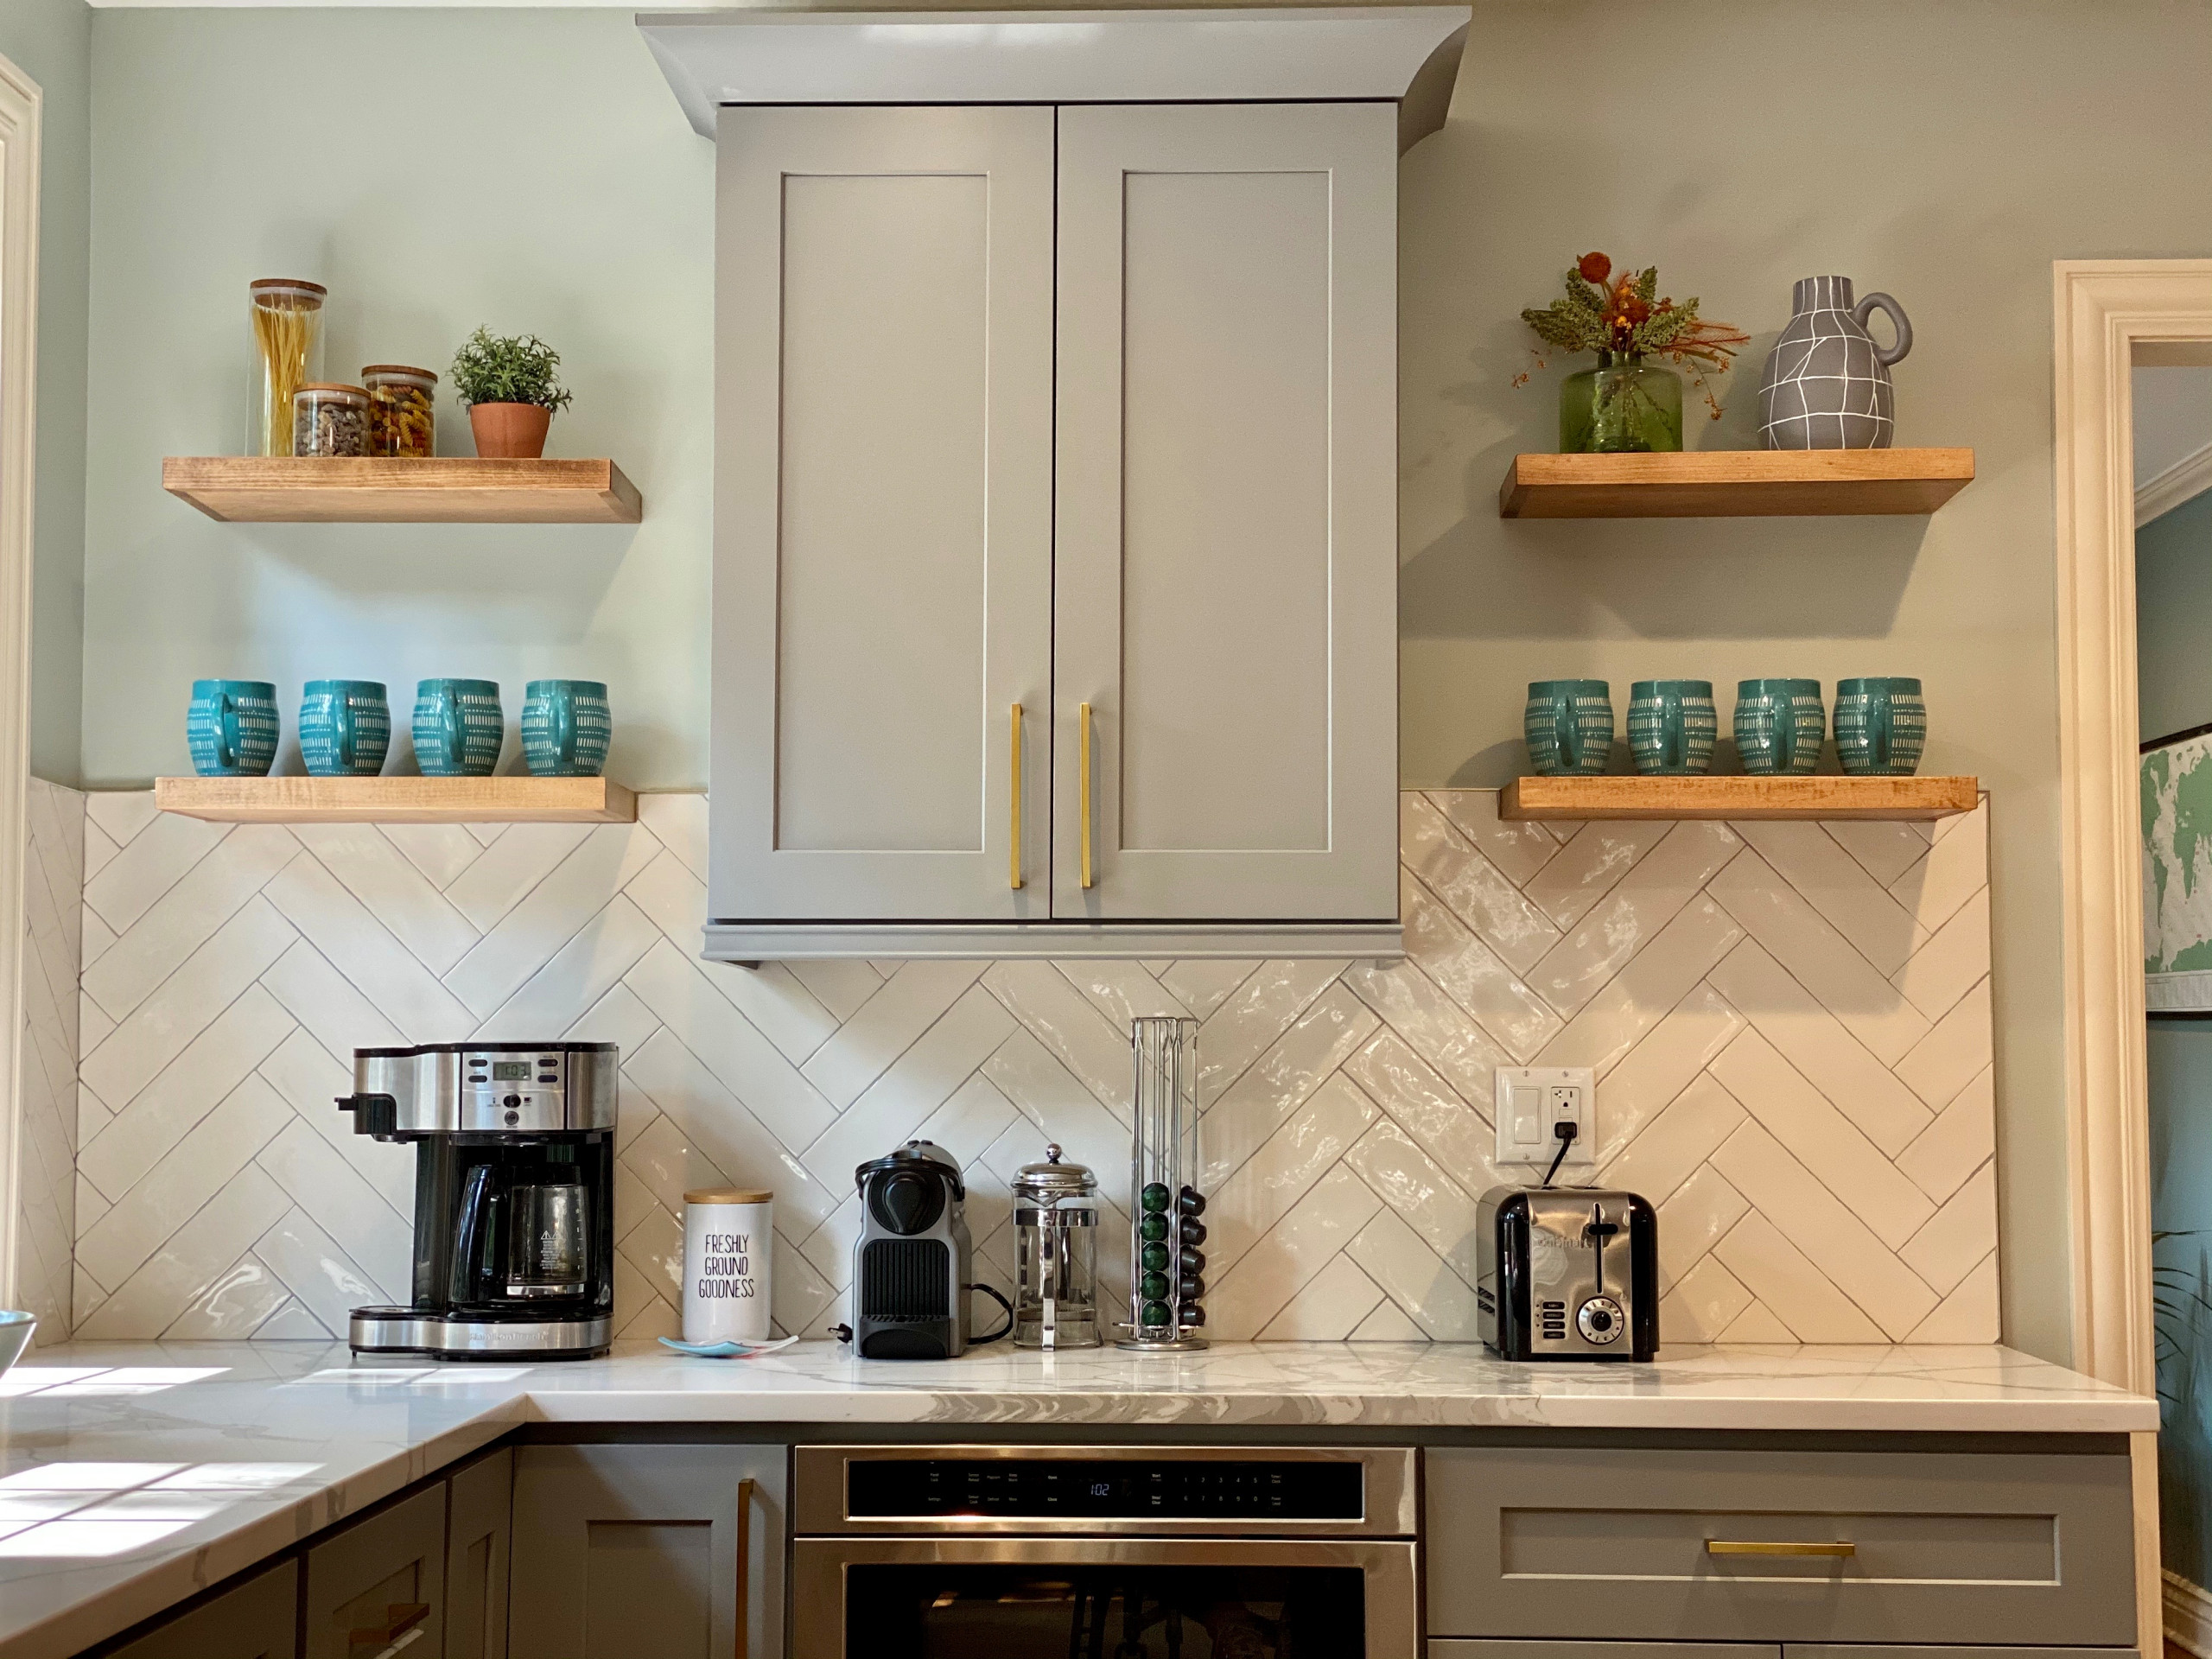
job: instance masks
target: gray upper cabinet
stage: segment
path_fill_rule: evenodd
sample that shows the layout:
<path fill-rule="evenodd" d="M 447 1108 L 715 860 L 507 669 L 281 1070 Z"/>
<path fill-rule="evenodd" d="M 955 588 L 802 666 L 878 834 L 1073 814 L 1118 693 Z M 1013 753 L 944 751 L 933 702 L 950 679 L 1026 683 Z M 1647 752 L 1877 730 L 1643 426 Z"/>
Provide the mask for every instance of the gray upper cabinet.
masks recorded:
<path fill-rule="evenodd" d="M 720 111 L 714 697 L 708 954 L 715 957 L 1396 954 L 1395 102 L 728 108 Z"/>
<path fill-rule="evenodd" d="M 710 880 L 713 916 L 760 920 L 1019 922 L 1048 913 L 1043 814 L 1026 815 L 1019 859 L 1012 844 L 1016 731 L 1041 774 L 1051 678 L 1052 110 L 1038 108 L 730 109 L 721 114 L 717 271 L 717 428 Z"/>
<path fill-rule="evenodd" d="M 1396 916 L 1395 108 L 1390 104 L 1072 107 L 1060 111 L 1055 583 L 1054 915 L 1089 920 L 1387 920 Z"/>

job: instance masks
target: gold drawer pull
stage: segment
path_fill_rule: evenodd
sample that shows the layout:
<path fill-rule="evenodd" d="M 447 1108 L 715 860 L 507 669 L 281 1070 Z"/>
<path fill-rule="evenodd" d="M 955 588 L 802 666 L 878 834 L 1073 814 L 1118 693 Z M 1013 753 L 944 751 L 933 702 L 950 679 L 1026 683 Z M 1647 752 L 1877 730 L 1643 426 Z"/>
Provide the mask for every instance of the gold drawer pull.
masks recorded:
<path fill-rule="evenodd" d="M 1707 1554 L 1716 1556 L 1818 1557 L 1848 1558 L 1855 1555 L 1855 1543 L 1845 1541 L 1818 1542 L 1707 1540 L 1704 1546 Z"/>
<path fill-rule="evenodd" d="M 1011 726 L 1010 806 L 1010 887 L 1020 891 L 1024 886 L 1021 868 L 1022 839 L 1022 781 L 1021 747 L 1023 706 L 1019 701 L 1012 705 Z"/>
<path fill-rule="evenodd" d="M 1079 779 L 1078 807 L 1080 821 L 1080 883 L 1082 889 L 1090 889 L 1095 886 L 1092 854 L 1091 756 L 1091 704 L 1085 702 L 1079 705 Z"/>

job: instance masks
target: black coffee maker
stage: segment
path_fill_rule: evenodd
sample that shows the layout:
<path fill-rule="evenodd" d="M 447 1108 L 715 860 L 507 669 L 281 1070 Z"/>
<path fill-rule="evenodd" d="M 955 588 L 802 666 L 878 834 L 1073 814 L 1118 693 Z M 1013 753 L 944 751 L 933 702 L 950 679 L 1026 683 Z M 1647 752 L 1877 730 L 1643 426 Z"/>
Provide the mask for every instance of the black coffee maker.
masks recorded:
<path fill-rule="evenodd" d="M 505 1360 L 588 1357 L 607 1350 L 613 1337 L 613 1173 L 619 1052 L 612 1043 L 474 1043 L 356 1050 L 353 1095 L 338 1100 L 359 1134 L 416 1147 L 412 1306 L 353 1309 L 348 1338 L 355 1353 L 401 1353 Z"/>

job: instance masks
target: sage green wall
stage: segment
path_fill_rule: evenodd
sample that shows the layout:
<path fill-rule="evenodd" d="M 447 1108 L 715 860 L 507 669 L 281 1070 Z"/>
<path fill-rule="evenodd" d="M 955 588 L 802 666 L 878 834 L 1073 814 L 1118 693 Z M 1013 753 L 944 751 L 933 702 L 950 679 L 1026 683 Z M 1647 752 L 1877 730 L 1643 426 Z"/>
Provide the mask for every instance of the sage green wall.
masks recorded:
<path fill-rule="evenodd" d="M 2069 1349 L 2060 1040 L 2050 429 L 2050 260 L 2212 253 L 2212 9 L 2199 0 L 1873 0 L 1826 9 L 1792 0 L 1482 0 L 1448 127 L 1408 156 L 1402 183 L 1402 775 L 1412 785 L 1498 784 L 1516 770 L 1522 684 L 1536 677 L 1750 676 L 1916 672 L 1929 686 L 1931 769 L 1979 772 L 1992 790 L 2007 1334 L 2054 1357 Z M 86 759 L 94 779 L 125 784 L 183 765 L 181 705 L 194 674 L 354 675 L 592 673 L 613 683 L 620 729 L 613 772 L 636 784 L 698 784 L 705 771 L 710 152 L 683 124 L 625 13 L 103 10 L 95 27 L 95 266 Z M 1662 268 L 1666 286 L 1758 337 L 1705 448 L 1754 442 L 1751 386 L 1797 276 L 1835 270 L 1898 296 L 1921 337 L 1899 373 L 1900 442 L 1974 444 L 1980 481 L 1933 519 L 1503 524 L 1494 515 L 1496 482 L 1514 450 L 1551 447 L 1557 366 L 1515 390 L 1529 356 L 1517 309 L 1548 298 L 1566 261 L 1593 247 Z M 215 526 L 158 492 L 160 454 L 233 448 L 244 397 L 243 286 L 265 274 L 317 275 L 336 289 L 334 370 L 392 357 L 440 365 L 475 321 L 542 331 L 568 353 L 579 407 L 554 428 L 562 453 L 615 453 L 645 488 L 649 518 L 634 531 Z"/>
<path fill-rule="evenodd" d="M 105 9 L 93 29 L 95 200 L 85 703 L 86 772 L 100 787 L 188 769 L 183 712 L 194 677 L 264 677 L 280 683 L 289 749 L 301 682 L 323 676 L 385 680 L 404 718 L 417 677 L 469 675 L 503 682 L 512 725 L 530 677 L 605 679 L 618 722 L 609 772 L 630 784 L 698 785 L 704 775 L 711 416 L 712 146 L 690 131 L 626 11 Z M 325 376 L 354 381 L 367 361 L 448 367 L 454 348 L 477 324 L 541 334 L 560 350 L 575 405 L 554 421 L 549 454 L 615 456 L 646 498 L 641 526 L 221 525 L 162 493 L 161 456 L 239 452 L 248 406 L 247 283 L 269 275 L 313 277 L 331 288 Z M 463 413 L 441 384 L 441 452 L 473 454 Z"/>
<path fill-rule="evenodd" d="M 1826 8 L 1792 0 L 1675 0 L 1663 9 L 1599 0 L 1481 0 L 1449 127 L 1408 157 L 1403 200 L 1402 773 L 1412 785 L 1501 783 L 1522 763 L 1516 733 L 1525 681 L 1560 676 L 1609 678 L 1621 703 L 1630 679 L 1663 674 L 1711 678 L 1727 695 L 1739 677 L 1913 673 L 1925 681 L 1931 727 L 1924 770 L 1978 773 L 1993 793 L 1993 933 L 2005 1328 L 2009 1340 L 2056 1358 L 2070 1348 L 2062 1047 L 2052 478 L 2051 261 L 2063 257 L 2212 254 L 2212 8 L 2197 0 L 1875 0 Z M 1592 248 L 1661 269 L 1663 288 L 1754 334 L 1720 423 L 1700 423 L 1696 447 L 1755 445 L 1757 368 L 1786 316 L 1792 279 L 1831 271 L 1895 295 L 1913 318 L 1918 344 L 1897 372 L 1899 443 L 1974 445 L 1978 481 L 1932 518 L 1505 524 L 1495 516 L 1497 483 L 1514 450 L 1552 448 L 1558 365 L 1514 390 L 1529 359 L 1517 309 L 1548 299 L 1567 260 Z"/>
<path fill-rule="evenodd" d="M 2212 722 L 2212 493 L 2207 491 L 2139 528 L 2136 541 L 2139 733 L 2145 741 Z"/>
<path fill-rule="evenodd" d="M 8 0 L 0 6 L 0 53 L 40 85 L 41 99 L 38 361 L 29 766 L 35 775 L 73 785 L 80 775 L 86 420 L 87 286 L 91 177 L 91 9 L 81 0 Z"/>

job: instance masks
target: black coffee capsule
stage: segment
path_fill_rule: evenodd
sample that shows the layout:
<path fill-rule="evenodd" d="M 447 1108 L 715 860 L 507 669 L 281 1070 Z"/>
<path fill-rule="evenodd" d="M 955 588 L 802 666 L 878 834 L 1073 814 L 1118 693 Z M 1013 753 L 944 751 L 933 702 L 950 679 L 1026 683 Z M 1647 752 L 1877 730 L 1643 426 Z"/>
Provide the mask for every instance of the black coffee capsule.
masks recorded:
<path fill-rule="evenodd" d="M 1183 1280 L 1186 1282 L 1204 1271 L 1206 1259 L 1203 1252 L 1190 1248 L 1180 1251 L 1179 1265 Z"/>
<path fill-rule="evenodd" d="M 1179 1325 L 1185 1327 L 1202 1327 L 1205 1322 L 1205 1316 L 1203 1307 L 1194 1302 L 1186 1302 L 1180 1306 L 1178 1318 Z"/>
<path fill-rule="evenodd" d="M 1208 1236 L 1208 1230 L 1205 1224 L 1194 1218 L 1185 1217 L 1180 1224 L 1180 1243 L 1186 1247 L 1202 1246 Z"/>
<path fill-rule="evenodd" d="M 1186 1185 L 1181 1188 L 1178 1196 L 1178 1206 L 1181 1214 L 1186 1217 L 1196 1217 L 1204 1213 L 1207 1204 L 1205 1197 L 1193 1187 Z"/>

